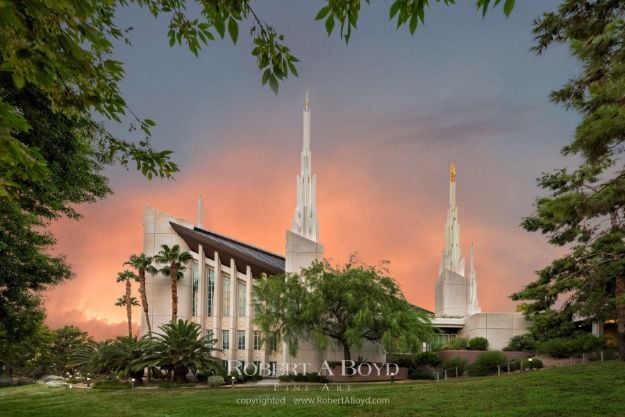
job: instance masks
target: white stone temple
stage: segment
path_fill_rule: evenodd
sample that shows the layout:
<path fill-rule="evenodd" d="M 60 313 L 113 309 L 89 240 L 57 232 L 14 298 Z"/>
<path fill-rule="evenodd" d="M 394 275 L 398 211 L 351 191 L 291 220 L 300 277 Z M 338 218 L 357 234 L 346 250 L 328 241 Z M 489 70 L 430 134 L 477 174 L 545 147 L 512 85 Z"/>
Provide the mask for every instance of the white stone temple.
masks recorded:
<path fill-rule="evenodd" d="M 449 204 L 445 229 L 445 241 L 435 289 L 435 309 L 432 324 L 440 330 L 439 343 L 444 344 L 454 337 L 459 336 L 467 338 L 484 337 L 489 340 L 490 349 L 499 350 L 507 345 L 511 337 L 522 334 L 527 333 L 527 323 L 522 313 L 482 313 L 478 300 L 477 283 L 477 274 L 475 268 L 475 251 L 472 243 L 470 249 L 470 262 L 468 275 L 466 272 L 465 261 L 462 255 L 460 240 L 460 225 L 456 200 L 456 165 L 452 162 L 450 166 L 449 191 Z"/>
<path fill-rule="evenodd" d="M 193 261 L 179 281 L 178 288 L 178 318 L 198 322 L 205 331 L 217 340 L 217 347 L 222 350 L 215 352 L 232 371 L 232 361 L 238 361 L 243 366 L 250 363 L 270 369 L 275 375 L 281 363 L 309 363 L 308 371 L 318 371 L 323 361 L 339 361 L 343 359 L 343 348 L 331 343 L 327 349 L 320 351 L 307 341 L 301 341 L 297 356 L 291 356 L 284 345 L 269 350 L 271 340 L 264 340 L 261 331 L 254 323 L 255 305 L 253 291 L 254 281 L 264 275 L 295 273 L 311 265 L 314 260 L 323 260 L 323 247 L 318 240 L 318 226 L 316 202 L 316 177 L 312 172 L 310 105 L 307 93 L 303 114 L 303 147 L 301 155 L 301 169 L 297 179 L 295 212 L 291 229 L 286 231 L 286 255 L 282 256 L 204 228 L 202 198 L 198 198 L 198 213 L 196 222 L 176 217 L 152 207 L 144 207 L 144 239 L 143 252 L 149 256 L 157 255 L 163 244 L 180 245 L 181 249 L 192 253 Z M 155 276 L 148 275 L 146 285 L 150 319 L 154 330 L 171 320 L 171 296 L 169 278 L 159 274 Z M 385 362 L 386 352 L 381 344 L 364 341 L 361 347 L 352 347 L 353 358 L 364 357 L 370 361 Z M 148 332 L 145 319 L 142 315 L 141 334 Z"/>

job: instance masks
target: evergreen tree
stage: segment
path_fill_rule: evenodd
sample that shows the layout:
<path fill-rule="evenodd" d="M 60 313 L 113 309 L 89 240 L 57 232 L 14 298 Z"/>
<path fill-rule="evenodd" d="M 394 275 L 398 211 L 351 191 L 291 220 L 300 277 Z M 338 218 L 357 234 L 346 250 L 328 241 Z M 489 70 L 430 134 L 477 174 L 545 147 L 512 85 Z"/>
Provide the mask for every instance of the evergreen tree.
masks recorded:
<path fill-rule="evenodd" d="M 565 0 L 556 12 L 547 13 L 535 22 L 536 51 L 540 53 L 554 43 L 567 43 L 582 65 L 582 71 L 559 90 L 552 93 L 552 100 L 580 113 L 582 118 L 571 143 L 563 149 L 563 154 L 582 162 L 574 169 L 561 169 L 543 175 L 538 184 L 550 194 L 537 199 L 535 213 L 523 221 L 522 226 L 529 231 L 539 231 L 548 235 L 550 244 L 571 248 L 569 252 L 539 272 L 536 280 L 514 295 L 512 299 L 527 301 L 520 306 L 530 317 L 543 314 L 554 315 L 550 310 L 561 302 L 560 313 L 570 316 L 575 314 L 591 321 L 616 318 L 618 323 L 619 357 L 625 359 L 625 171 L 621 156 L 625 139 L 625 23 L 623 16 L 625 1 L 605 0 L 593 1 Z"/>

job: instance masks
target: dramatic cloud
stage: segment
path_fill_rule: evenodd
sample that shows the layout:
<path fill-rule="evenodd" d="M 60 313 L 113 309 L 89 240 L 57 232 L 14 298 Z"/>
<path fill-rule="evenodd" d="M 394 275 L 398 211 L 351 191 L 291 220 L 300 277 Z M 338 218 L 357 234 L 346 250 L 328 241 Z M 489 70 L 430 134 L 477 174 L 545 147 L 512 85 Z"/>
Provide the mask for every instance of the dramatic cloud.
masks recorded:
<path fill-rule="evenodd" d="M 112 305 L 124 289 L 114 279 L 129 254 L 140 252 L 142 245 L 142 214 L 144 203 L 178 216 L 195 220 L 196 197 L 202 192 L 205 208 L 204 224 L 208 228 L 279 253 L 284 253 L 284 232 L 290 226 L 295 200 L 295 176 L 298 170 L 298 150 L 292 144 L 287 155 L 281 145 L 252 146 L 243 140 L 234 138 L 228 147 L 200 155 L 186 166 L 176 181 L 148 182 L 144 180 L 116 184 L 117 193 L 104 201 L 81 208 L 86 218 L 78 222 L 64 221 L 54 227 L 60 241 L 58 251 L 67 254 L 75 272 L 75 278 L 51 290 L 47 296 L 48 321 L 56 325 L 71 323 L 83 326 L 95 335 L 125 334 L 125 310 Z M 375 264 L 383 260 L 390 261 L 391 271 L 401 285 L 410 301 L 429 309 L 433 309 L 434 291 L 442 249 L 448 194 L 448 159 L 446 154 L 431 153 L 430 158 L 395 147 L 378 147 L 375 137 L 366 141 L 345 136 L 340 142 L 313 144 L 322 151 L 313 150 L 313 167 L 318 176 L 318 205 L 321 241 L 331 262 L 344 262 L 354 252 L 367 263 Z M 481 170 L 497 166 L 497 155 L 472 153 L 458 160 L 458 196 L 464 256 L 468 263 L 470 241 L 475 243 L 480 301 L 485 310 L 512 310 L 514 306 L 507 296 L 532 278 L 533 271 L 546 263 L 550 257 L 540 237 L 527 234 L 519 228 L 517 200 L 503 198 L 519 194 L 509 182 L 471 183 Z M 135 323 L 140 319 L 140 309 L 134 309 Z M 288 142 L 288 134 L 273 139 Z M 396 132 L 388 129 L 389 136 Z"/>

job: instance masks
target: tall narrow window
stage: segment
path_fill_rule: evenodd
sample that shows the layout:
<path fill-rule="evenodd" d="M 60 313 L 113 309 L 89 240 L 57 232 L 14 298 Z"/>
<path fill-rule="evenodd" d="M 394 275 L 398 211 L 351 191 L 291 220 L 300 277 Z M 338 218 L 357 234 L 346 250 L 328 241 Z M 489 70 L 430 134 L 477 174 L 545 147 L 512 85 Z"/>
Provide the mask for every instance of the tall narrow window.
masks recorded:
<path fill-rule="evenodd" d="M 213 316 L 214 295 L 215 275 L 213 269 L 207 267 L 206 275 L 207 275 L 206 279 L 207 283 L 207 316 Z"/>
<path fill-rule="evenodd" d="M 246 289 L 247 291 L 247 286 L 244 282 L 238 281 L 238 317 L 246 317 L 247 313 L 247 296 Z"/>
<path fill-rule="evenodd" d="M 252 290 L 252 301 L 254 309 L 254 315 L 255 317 L 259 315 L 261 311 L 261 303 L 255 291 Z"/>
<path fill-rule="evenodd" d="M 245 348 L 245 331 L 243 330 L 238 330 L 237 335 L 238 335 L 237 340 L 238 338 L 237 348 L 240 350 L 244 350 Z"/>
<path fill-rule="evenodd" d="M 230 317 L 230 279 L 229 275 L 224 274 L 222 279 L 223 283 L 222 296 L 222 317 Z"/>
<path fill-rule="evenodd" d="M 210 329 L 206 331 L 206 335 L 207 339 L 211 341 L 213 343 L 210 343 L 214 346 L 216 341 L 215 340 L 214 330 Z"/>
<path fill-rule="evenodd" d="M 260 331 L 254 331 L 253 348 L 255 351 L 261 350 L 262 346 L 262 332 Z"/>
<path fill-rule="evenodd" d="M 199 269 L 197 262 L 193 262 L 192 267 L 192 316 L 197 316 L 198 293 L 199 281 L 198 269 Z"/>
<path fill-rule="evenodd" d="M 225 350 L 229 349 L 230 347 L 230 341 L 229 330 L 222 330 L 222 349 Z"/>

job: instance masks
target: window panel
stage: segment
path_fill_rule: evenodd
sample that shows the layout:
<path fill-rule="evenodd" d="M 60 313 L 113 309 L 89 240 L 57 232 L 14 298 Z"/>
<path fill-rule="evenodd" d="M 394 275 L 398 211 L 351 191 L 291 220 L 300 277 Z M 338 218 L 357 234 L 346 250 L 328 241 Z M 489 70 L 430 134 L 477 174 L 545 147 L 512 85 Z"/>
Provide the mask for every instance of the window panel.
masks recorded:
<path fill-rule="evenodd" d="M 245 282 L 238 281 L 238 317 L 246 317 L 247 313 L 247 292 L 246 294 L 247 286 Z"/>
<path fill-rule="evenodd" d="M 230 276 L 226 274 L 223 275 L 222 306 L 222 317 L 230 317 L 230 297 L 231 293 L 230 288 Z"/>
<path fill-rule="evenodd" d="M 222 330 L 222 349 L 226 350 L 230 348 L 230 341 L 229 330 Z"/>

